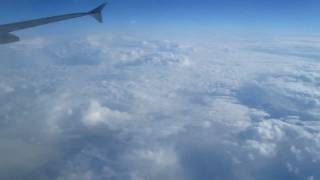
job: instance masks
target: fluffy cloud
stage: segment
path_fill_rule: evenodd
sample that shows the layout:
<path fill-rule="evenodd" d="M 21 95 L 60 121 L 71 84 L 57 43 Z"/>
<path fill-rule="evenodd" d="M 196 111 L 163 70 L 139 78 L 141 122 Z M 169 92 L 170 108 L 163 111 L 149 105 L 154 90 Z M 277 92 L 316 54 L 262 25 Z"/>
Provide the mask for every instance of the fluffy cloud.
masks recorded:
<path fill-rule="evenodd" d="M 320 175 L 317 169 L 320 165 L 320 126 L 319 122 L 320 108 L 319 74 L 320 64 L 305 54 L 316 54 L 317 45 L 304 39 L 277 39 L 271 42 L 238 40 L 221 42 L 213 39 L 208 42 L 185 45 L 181 42 L 141 40 L 130 37 L 121 37 L 109 34 L 102 34 L 74 40 L 37 38 L 0 48 L 2 59 L 0 70 L 0 117 L 1 121 L 0 156 L 0 179 L 57 179 L 61 180 L 84 179 L 173 179 L 211 179 L 318 179 Z M 309 50 L 302 55 L 300 51 L 304 46 Z"/>
<path fill-rule="evenodd" d="M 118 121 L 122 121 L 130 118 L 128 114 L 117 111 L 114 111 L 106 107 L 102 107 L 98 102 L 94 101 L 93 100 L 90 104 L 90 105 L 87 112 L 83 115 L 83 119 L 82 119 L 84 124 L 90 126 L 96 126 L 102 124 L 107 124 L 107 125 L 115 128 L 116 124 L 121 123 Z"/>

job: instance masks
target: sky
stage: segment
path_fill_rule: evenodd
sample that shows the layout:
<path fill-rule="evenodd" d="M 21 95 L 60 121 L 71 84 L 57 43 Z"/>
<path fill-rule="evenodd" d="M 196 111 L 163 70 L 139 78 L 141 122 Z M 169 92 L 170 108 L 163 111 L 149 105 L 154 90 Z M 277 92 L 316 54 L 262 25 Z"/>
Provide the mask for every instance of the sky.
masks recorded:
<path fill-rule="evenodd" d="M 261 1 L 195 0 L 111 0 L 104 12 L 105 23 L 99 24 L 90 16 L 12 33 L 20 37 L 20 42 L 0 45 L 0 179 L 9 180 L 164 180 L 316 180 L 320 179 L 320 39 L 318 21 L 320 3 L 316 1 L 280 0 Z M 95 0 L 1 0 L 0 24 L 66 13 L 91 10 L 103 1 Z"/>
<path fill-rule="evenodd" d="M 227 0 L 205 0 L 201 1 L 191 0 L 110 0 L 109 6 L 105 12 L 106 20 L 104 28 L 115 31 L 128 31 L 143 32 L 149 30 L 168 33 L 175 31 L 196 31 L 200 33 L 210 33 L 210 31 L 259 32 L 284 33 L 313 33 L 320 29 L 318 22 L 319 13 L 318 8 L 320 4 L 317 0 L 308 0 L 304 1 L 296 0 L 272 0 L 268 1 L 250 0 L 239 1 Z M 9 22 L 38 17 L 77 11 L 85 11 L 105 1 L 97 0 L 59 0 L 55 1 L 49 0 L 27 0 L 15 1 L 3 0 L 1 6 L 1 22 Z M 46 27 L 51 29 L 76 26 L 84 28 L 96 25 L 84 20 L 78 20 L 82 23 Z"/>

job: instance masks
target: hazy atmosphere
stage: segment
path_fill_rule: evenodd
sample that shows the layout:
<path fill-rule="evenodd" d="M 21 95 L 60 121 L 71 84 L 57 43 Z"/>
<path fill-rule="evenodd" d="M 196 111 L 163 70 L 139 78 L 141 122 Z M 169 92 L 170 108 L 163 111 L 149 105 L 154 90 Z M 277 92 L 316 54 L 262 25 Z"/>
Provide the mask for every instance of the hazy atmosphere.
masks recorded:
<path fill-rule="evenodd" d="M 90 16 L 15 32 L 20 38 L 20 42 L 0 45 L 0 180 L 11 180 L 163 180 L 320 180 L 320 13 L 320 2 L 313 0 L 245 0 L 241 1 L 225 0 L 110 0 L 103 12 L 104 22 L 99 24 Z M 94 0 L 1 0 L 0 25 L 9 23 L 74 12 L 86 12 L 106 1 Z"/>

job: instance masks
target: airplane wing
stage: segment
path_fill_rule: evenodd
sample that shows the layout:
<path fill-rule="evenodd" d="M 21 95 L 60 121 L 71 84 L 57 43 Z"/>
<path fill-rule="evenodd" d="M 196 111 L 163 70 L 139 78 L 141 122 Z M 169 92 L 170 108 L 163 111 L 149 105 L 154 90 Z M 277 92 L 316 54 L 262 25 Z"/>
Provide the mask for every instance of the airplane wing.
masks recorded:
<path fill-rule="evenodd" d="M 47 24 L 61 21 L 84 16 L 89 16 L 87 15 L 94 17 L 97 21 L 101 23 L 103 20 L 102 15 L 102 11 L 106 5 L 108 3 L 104 3 L 99 6 L 93 10 L 88 12 L 77 13 L 61 15 L 57 16 L 43 18 L 32 20 L 20 22 L 12 23 L 8 24 L 0 25 L 0 44 L 2 44 L 14 42 L 19 41 L 19 38 L 11 33 L 11 32 L 20 30 L 34 27 Z"/>

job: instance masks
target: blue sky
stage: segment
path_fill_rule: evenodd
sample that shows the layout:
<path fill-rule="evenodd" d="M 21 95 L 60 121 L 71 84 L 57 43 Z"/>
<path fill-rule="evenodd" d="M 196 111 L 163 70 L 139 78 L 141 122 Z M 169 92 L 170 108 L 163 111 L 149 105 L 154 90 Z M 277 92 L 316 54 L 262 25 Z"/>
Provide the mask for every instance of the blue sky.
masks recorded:
<path fill-rule="evenodd" d="M 177 32 L 183 32 L 188 31 L 192 32 L 211 31 L 229 31 L 234 32 L 241 31 L 246 32 L 251 31 L 293 33 L 316 33 L 320 28 L 318 21 L 320 4 L 320 1 L 310 0 L 303 1 L 299 0 L 272 0 L 268 1 L 254 0 L 232 1 L 234 0 L 204 0 L 200 1 L 194 0 L 109 0 L 109 6 L 105 12 L 106 23 L 104 24 L 109 30 L 118 31 L 145 31 L 152 30 L 160 32 L 174 30 Z M 1 6 L 1 15 L 0 22 L 8 22 L 57 14 L 89 9 L 104 1 L 98 0 L 55 0 L 23 0 L 15 1 L 3 0 Z M 85 28 L 89 25 L 95 26 L 92 22 L 85 20 L 79 20 L 81 23 L 57 25 L 59 26 L 50 26 L 49 29 L 74 26 Z"/>

